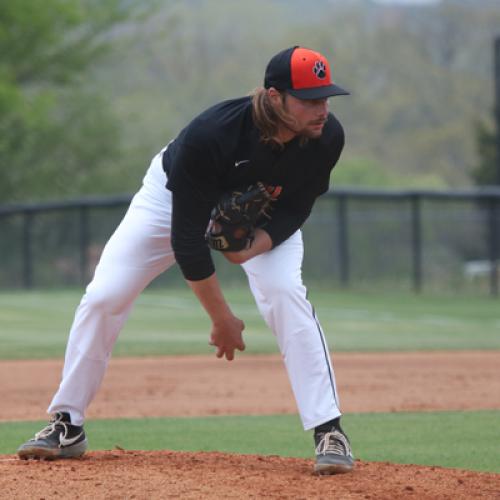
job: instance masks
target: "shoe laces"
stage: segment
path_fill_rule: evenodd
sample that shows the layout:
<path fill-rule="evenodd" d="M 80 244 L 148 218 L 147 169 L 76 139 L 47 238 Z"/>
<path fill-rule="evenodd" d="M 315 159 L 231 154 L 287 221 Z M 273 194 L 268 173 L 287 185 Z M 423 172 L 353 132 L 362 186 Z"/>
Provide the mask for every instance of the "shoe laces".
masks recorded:
<path fill-rule="evenodd" d="M 56 413 L 53 418 L 46 427 L 41 430 L 35 434 L 35 440 L 46 438 L 56 430 L 56 426 L 62 426 L 64 429 L 64 438 L 68 432 L 68 428 L 67 424 L 62 420 L 64 416 L 60 413 Z"/>
<path fill-rule="evenodd" d="M 325 433 L 321 439 L 316 449 L 316 454 L 319 455 L 333 454 L 340 455 L 350 455 L 350 446 L 348 441 L 346 437 L 340 432 L 334 429 L 333 431 Z"/>

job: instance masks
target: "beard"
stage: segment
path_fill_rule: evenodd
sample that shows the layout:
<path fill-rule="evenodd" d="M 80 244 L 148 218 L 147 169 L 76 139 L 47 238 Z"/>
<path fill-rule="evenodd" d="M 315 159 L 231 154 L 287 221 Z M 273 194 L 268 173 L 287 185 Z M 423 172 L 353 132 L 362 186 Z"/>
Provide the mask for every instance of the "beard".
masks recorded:
<path fill-rule="evenodd" d="M 310 139 L 316 139 L 322 136 L 323 130 L 321 129 L 304 129 L 300 135 L 303 137 Z"/>
<path fill-rule="evenodd" d="M 302 129 L 303 130 L 298 131 L 298 135 L 305 138 L 310 139 L 316 139 L 322 136 L 325 121 L 319 121 L 317 122 L 312 122 Z M 318 126 L 321 125 L 321 127 Z"/>

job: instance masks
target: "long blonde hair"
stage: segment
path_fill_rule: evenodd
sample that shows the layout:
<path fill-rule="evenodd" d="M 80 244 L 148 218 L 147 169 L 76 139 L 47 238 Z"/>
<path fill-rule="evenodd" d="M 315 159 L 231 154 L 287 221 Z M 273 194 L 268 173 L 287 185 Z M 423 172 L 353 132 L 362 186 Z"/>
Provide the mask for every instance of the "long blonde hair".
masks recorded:
<path fill-rule="evenodd" d="M 288 127 L 293 126 L 295 119 L 285 110 L 285 101 L 286 95 L 283 91 L 281 94 L 281 106 L 276 106 L 272 103 L 267 90 L 263 87 L 258 87 L 251 93 L 252 99 L 252 108 L 254 121 L 261 134 L 261 141 L 268 143 L 273 143 L 281 147 L 285 144 L 278 137 L 279 128 L 284 125 Z"/>

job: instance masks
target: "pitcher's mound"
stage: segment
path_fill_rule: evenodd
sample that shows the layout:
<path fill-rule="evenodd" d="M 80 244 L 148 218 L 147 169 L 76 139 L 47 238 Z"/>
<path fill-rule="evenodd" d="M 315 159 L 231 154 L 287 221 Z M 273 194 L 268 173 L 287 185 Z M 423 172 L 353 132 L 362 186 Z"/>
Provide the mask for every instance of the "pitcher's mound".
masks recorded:
<path fill-rule="evenodd" d="M 81 459 L 54 461 L 21 461 L 12 456 L 0 457 L 0 498 L 30 498 L 155 499 L 219 499 L 226 498 L 249 499 L 324 499 L 329 498 L 392 499 L 396 498 L 443 499 L 498 498 L 500 494 L 500 475 L 445 468 L 357 461 L 355 472 L 335 476 L 314 476 L 312 472 L 313 460 L 270 456 L 241 455 L 210 452 L 128 451 L 108 451 L 90 452 Z"/>

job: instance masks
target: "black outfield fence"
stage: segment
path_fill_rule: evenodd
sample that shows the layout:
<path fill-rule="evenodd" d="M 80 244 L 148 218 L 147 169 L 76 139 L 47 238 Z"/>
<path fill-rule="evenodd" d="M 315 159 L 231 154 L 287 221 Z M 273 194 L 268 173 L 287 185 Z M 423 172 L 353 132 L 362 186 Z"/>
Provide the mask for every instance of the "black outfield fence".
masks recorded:
<path fill-rule="evenodd" d="M 304 229 L 305 250 L 304 273 L 306 281 L 344 287 L 405 289 L 489 294 L 496 297 L 499 293 L 500 237 L 500 188 L 460 191 L 390 191 L 337 188 L 319 199 Z M 90 280 L 103 246 L 123 216 L 131 199 L 129 195 L 108 198 L 90 198 L 67 201 L 0 206 L 0 289 L 61 287 L 86 284 Z M 218 274 L 225 282 L 240 282 L 245 278 L 238 266 L 231 265 L 216 255 Z M 165 284 L 182 282 L 179 271 L 170 271 L 155 282 Z"/>

